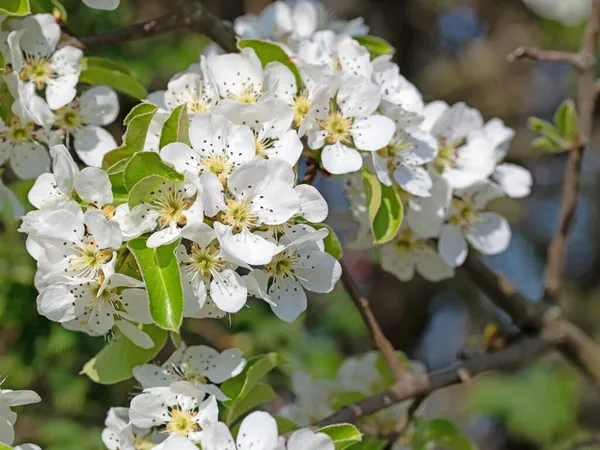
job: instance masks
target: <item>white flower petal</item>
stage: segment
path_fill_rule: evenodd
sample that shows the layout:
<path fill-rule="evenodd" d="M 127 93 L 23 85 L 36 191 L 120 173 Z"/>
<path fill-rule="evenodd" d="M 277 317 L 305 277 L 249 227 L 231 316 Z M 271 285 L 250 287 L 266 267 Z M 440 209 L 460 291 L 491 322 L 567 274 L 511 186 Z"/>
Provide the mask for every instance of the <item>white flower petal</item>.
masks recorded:
<path fill-rule="evenodd" d="M 319 223 L 325 220 L 328 214 L 328 205 L 327 203 L 319 191 L 313 186 L 306 184 L 300 184 L 294 189 L 299 196 L 300 200 L 300 207 L 298 214 L 310 222 L 315 223 Z"/>
<path fill-rule="evenodd" d="M 240 426 L 237 437 L 237 448 L 243 450 L 249 449 L 256 450 L 274 450 L 278 442 L 278 428 L 275 419 L 267 413 L 260 411 L 256 411 L 245 417 Z"/>
<path fill-rule="evenodd" d="M 109 204 L 113 202 L 112 186 L 108 174 L 104 171 L 95 167 L 87 167 L 80 172 L 75 179 L 74 187 L 81 199 L 90 203 L 94 204 L 99 207 Z"/>
<path fill-rule="evenodd" d="M 497 165 L 492 176 L 493 180 L 497 182 L 508 196 L 514 198 L 522 198 L 528 196 L 530 193 L 533 182 L 531 172 L 525 168 L 520 166 L 508 163 L 505 163 Z"/>
<path fill-rule="evenodd" d="M 362 166 L 363 160 L 359 152 L 337 141 L 335 144 L 325 146 L 321 155 L 321 160 L 324 168 L 329 172 L 333 174 L 343 174 L 358 171 Z"/>
<path fill-rule="evenodd" d="M 230 313 L 238 312 L 246 303 L 247 297 L 247 289 L 241 276 L 231 269 L 226 269 L 219 273 L 218 276 L 214 276 L 210 286 L 210 295 L 217 307 L 223 311 Z"/>
<path fill-rule="evenodd" d="M 133 425 L 142 428 L 150 428 L 166 422 L 169 420 L 169 416 L 166 402 L 160 395 L 150 394 L 141 394 L 134 397 L 130 406 L 130 419 Z"/>
<path fill-rule="evenodd" d="M 387 146 L 395 133 L 396 127 L 393 121 L 387 117 L 378 114 L 356 120 L 350 130 L 355 145 L 359 150 L 375 151 Z"/>
<path fill-rule="evenodd" d="M 491 212 L 486 212 L 480 215 L 480 220 L 473 224 L 466 234 L 467 240 L 480 252 L 487 255 L 493 255 L 503 252 L 509 245 L 511 237 L 511 230 L 510 226 L 504 217 Z"/>
<path fill-rule="evenodd" d="M 123 240 L 122 239 L 121 230 L 117 222 L 107 220 L 102 211 L 98 210 L 88 210 L 85 214 L 85 221 L 87 226 L 94 238 L 99 249 L 105 249 L 110 248 L 119 249 Z"/>
<path fill-rule="evenodd" d="M 134 325 L 130 322 L 126 320 L 117 320 L 116 325 L 123 334 L 123 335 L 137 346 L 146 349 L 151 349 L 154 345 L 154 343 L 149 335 Z"/>
<path fill-rule="evenodd" d="M 430 191 L 432 187 L 433 183 L 428 171 L 420 167 L 404 167 L 400 166 L 395 169 L 393 176 L 395 180 L 402 189 L 418 197 L 428 197 L 431 195 Z"/>
<path fill-rule="evenodd" d="M 287 443 L 287 450 L 334 450 L 335 447 L 331 437 L 324 433 L 316 433 L 307 427 L 296 431 L 291 435 Z"/>
<path fill-rule="evenodd" d="M 94 86 L 86 91 L 79 99 L 80 114 L 94 125 L 106 126 L 114 122 L 118 115 L 119 111 L 119 103 L 117 93 L 111 88 L 107 86 Z"/>
<path fill-rule="evenodd" d="M 146 244 L 148 248 L 155 248 L 163 245 L 167 245 L 174 242 L 181 237 L 181 228 L 180 230 L 174 222 L 168 226 L 160 230 L 153 233 L 147 240 Z"/>
<path fill-rule="evenodd" d="M 441 257 L 449 266 L 454 267 L 461 266 L 465 261 L 468 251 L 467 243 L 460 229 L 454 225 L 447 224 L 442 229 L 438 245 L 438 250 Z"/>
<path fill-rule="evenodd" d="M 268 292 L 269 296 L 272 301 L 270 302 L 271 308 L 277 317 L 286 322 L 291 323 L 295 321 L 301 313 L 305 311 L 307 307 L 307 298 L 303 288 L 298 281 L 288 278 L 276 277 Z"/>
<path fill-rule="evenodd" d="M 221 245 L 226 251 L 247 264 L 256 265 L 268 264 L 274 256 L 277 248 L 275 244 L 254 233 L 245 230 L 234 235 L 232 227 L 216 222 L 214 225 L 217 237 Z"/>
<path fill-rule="evenodd" d="M 243 357 L 243 352 L 238 349 L 227 349 L 222 352 L 213 359 L 211 367 L 203 373 L 213 382 L 216 383 L 221 383 L 240 374 L 246 365 L 246 361 Z"/>
<path fill-rule="evenodd" d="M 76 131 L 74 135 L 74 147 L 78 155 L 86 165 L 96 167 L 101 167 L 104 155 L 109 151 L 117 147 L 115 139 L 108 131 L 101 127 L 96 125 L 88 125 L 83 128 Z"/>
<path fill-rule="evenodd" d="M 300 253 L 299 258 L 293 265 L 294 271 L 301 285 L 308 290 L 319 293 L 327 293 L 332 291 L 341 274 L 341 267 L 338 261 L 328 253 L 319 251 L 311 251 L 307 253 Z"/>
<path fill-rule="evenodd" d="M 119 6 L 120 0 L 82 0 L 84 4 L 91 8 L 99 9 L 104 10 L 114 10 Z"/>
<path fill-rule="evenodd" d="M 435 282 L 454 277 L 454 269 L 445 263 L 436 250 L 428 246 L 421 249 L 420 250 L 418 255 L 417 270 L 425 279 L 432 282 Z"/>
<path fill-rule="evenodd" d="M 21 179 L 32 179 L 37 177 L 43 173 L 49 171 L 50 167 L 50 157 L 47 151 L 42 145 L 35 141 L 29 141 L 13 148 L 13 152 L 10 158 L 10 165 L 16 176 Z"/>

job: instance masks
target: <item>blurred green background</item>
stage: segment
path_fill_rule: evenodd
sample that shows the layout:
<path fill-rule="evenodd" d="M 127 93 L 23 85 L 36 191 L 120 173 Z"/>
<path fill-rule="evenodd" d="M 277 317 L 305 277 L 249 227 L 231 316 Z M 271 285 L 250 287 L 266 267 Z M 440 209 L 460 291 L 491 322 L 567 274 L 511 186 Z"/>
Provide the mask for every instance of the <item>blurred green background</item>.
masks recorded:
<path fill-rule="evenodd" d="M 324 3 L 339 16 L 350 18 L 361 15 L 371 27 L 371 33 L 386 38 L 397 48 L 396 58 L 404 74 L 421 89 L 426 100 L 465 101 L 481 110 L 487 118 L 499 116 L 518 131 L 509 159 L 531 168 L 536 181 L 531 198 L 523 201 L 505 200 L 494 205 L 515 225 L 513 243 L 506 253 L 487 261 L 513 281 L 533 301 L 539 299 L 544 257 L 557 214 L 564 155 L 540 156 L 530 148 L 531 135 L 524 126 L 528 115 L 550 118 L 559 103 L 573 94 L 574 78 L 570 68 L 562 64 L 508 64 L 505 57 L 516 46 L 533 44 L 567 50 L 577 48 L 583 27 L 567 27 L 557 21 L 539 18 L 520 0 L 330 0 Z M 73 333 L 37 314 L 33 281 L 35 263 L 26 250 L 16 222 L 4 211 L 0 241 L 0 374 L 7 378 L 2 388 L 37 390 L 44 402 L 18 409 L 17 442 L 35 442 L 47 450 L 92 450 L 104 448 L 99 438 L 106 413 L 111 406 L 125 406 L 138 389 L 132 381 L 113 386 L 96 385 L 78 372 L 104 345 L 102 339 Z M 509 375 L 482 377 L 469 386 L 458 386 L 435 393 L 425 404 L 426 415 L 450 417 L 484 449 L 593 448 L 600 425 L 600 399 L 581 377 L 554 355 Z M 455 280 L 434 285 L 418 280 L 403 284 L 377 267 L 375 255 L 348 251 L 345 256 L 395 347 L 435 369 L 456 360 L 458 351 L 482 349 L 484 328 L 489 322 L 506 321 L 459 271 Z M 187 322 L 182 335 L 188 345 L 206 343 L 221 348 L 239 346 L 249 355 L 277 350 L 290 362 L 271 376 L 274 388 L 289 399 L 289 374 L 302 367 L 316 377 L 332 378 L 344 357 L 371 349 L 371 343 L 359 316 L 341 288 L 326 296 L 312 296 L 308 312 L 291 326 L 276 319 L 266 304 L 255 302 L 230 319 Z M 595 147 L 586 156 L 580 206 L 567 255 L 567 291 L 562 305 L 567 315 L 596 337 L 600 331 L 598 184 L 599 155 Z M 131 70 L 151 90 L 164 89 L 169 78 L 196 61 L 207 41 L 201 36 L 172 34 L 88 53 L 113 58 Z M 65 0 L 69 30 L 76 37 L 161 16 L 173 6 L 163 0 L 123 0 L 117 12 L 91 11 L 78 0 Z M 332 209 L 329 221 L 345 241 L 350 241 L 355 230 L 342 194 L 342 180 L 320 178 L 316 185 L 328 197 Z M 258 11 L 267 1 L 205 1 L 217 15 L 230 21 L 245 11 Z M 13 186 L 24 203 L 31 183 L 18 183 Z M 133 99 L 121 96 L 122 116 L 134 105 Z M 157 359 L 165 360 L 173 348 L 169 343 Z M 118 137 L 124 132 L 118 122 L 110 130 Z"/>

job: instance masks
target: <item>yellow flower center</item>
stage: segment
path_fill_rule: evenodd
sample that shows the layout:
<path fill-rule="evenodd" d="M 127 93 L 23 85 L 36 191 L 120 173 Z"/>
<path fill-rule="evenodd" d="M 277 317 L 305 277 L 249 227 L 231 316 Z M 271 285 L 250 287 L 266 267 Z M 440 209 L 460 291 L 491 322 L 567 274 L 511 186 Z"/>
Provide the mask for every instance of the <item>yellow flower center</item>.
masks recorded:
<path fill-rule="evenodd" d="M 37 136 L 33 132 L 34 127 L 34 123 L 30 122 L 23 125 L 20 120 L 17 116 L 13 116 L 11 120 L 9 128 L 4 131 L 0 132 L 0 138 L 3 142 L 8 141 L 17 144 L 26 142 L 35 138 Z"/>
<path fill-rule="evenodd" d="M 81 247 L 74 247 L 78 254 L 67 259 L 70 268 L 75 271 L 80 272 L 83 277 L 97 278 L 102 274 L 101 270 L 101 266 L 111 260 L 113 255 L 113 249 L 107 249 L 99 250 L 95 241 L 91 240 Z"/>
<path fill-rule="evenodd" d="M 72 103 L 61 108 L 56 111 L 56 119 L 54 123 L 54 126 L 70 132 L 81 128 L 89 123 L 88 120 L 81 116 L 80 112 L 79 107 L 76 103 Z"/>
<path fill-rule="evenodd" d="M 271 262 L 265 266 L 265 269 L 273 275 L 278 276 L 295 278 L 293 268 L 294 261 L 297 259 L 297 255 L 294 251 L 290 253 L 286 252 L 278 253 Z"/>
<path fill-rule="evenodd" d="M 449 223 L 460 226 L 464 229 L 469 228 L 473 224 L 480 220 L 480 212 L 476 209 L 472 200 L 461 200 L 457 198 L 453 198 L 452 203 L 457 212 L 452 216 L 448 219 Z"/>
<path fill-rule="evenodd" d="M 171 187 L 169 187 L 166 193 L 159 191 L 158 196 L 154 191 L 150 193 L 153 195 L 153 200 L 150 206 L 158 212 L 160 224 L 164 227 L 174 223 L 180 226 L 183 226 L 188 222 L 183 212 L 188 209 L 192 204 L 192 200 L 184 196 L 184 190 Z"/>
<path fill-rule="evenodd" d="M 192 260 L 188 266 L 193 272 L 198 273 L 205 277 L 209 277 L 211 275 L 211 271 L 216 270 L 221 270 L 225 265 L 217 248 L 213 246 L 209 246 L 208 248 L 202 249 L 196 244 L 193 244 L 192 248 L 191 257 Z"/>
<path fill-rule="evenodd" d="M 208 106 L 206 102 L 201 99 L 194 99 L 193 101 L 189 101 L 187 104 L 187 111 L 192 114 L 195 113 L 203 113 L 207 111 L 208 110 Z"/>
<path fill-rule="evenodd" d="M 434 161 L 434 166 L 438 173 L 442 173 L 447 167 L 454 167 L 456 162 L 457 151 L 465 142 L 449 143 L 443 139 L 439 139 L 438 146 L 438 153 Z"/>
<path fill-rule="evenodd" d="M 299 127 L 303 122 L 310 110 L 311 102 L 308 97 L 308 91 L 304 88 L 299 95 L 295 99 L 292 108 L 294 115 L 294 123 Z"/>
<path fill-rule="evenodd" d="M 258 99 L 258 94 L 255 92 L 253 84 L 245 87 L 243 91 L 239 94 L 230 94 L 229 98 L 238 102 L 243 103 L 251 104 L 256 103 Z"/>
<path fill-rule="evenodd" d="M 167 432 L 171 434 L 175 434 L 183 436 L 188 436 L 189 433 L 194 432 L 199 430 L 199 426 L 193 421 L 195 414 L 191 412 L 185 411 L 181 411 L 177 409 L 173 409 L 170 413 L 171 419 L 167 424 L 166 428 Z"/>
<path fill-rule="evenodd" d="M 134 439 L 133 446 L 135 450 L 150 450 L 157 446 L 157 444 L 153 444 L 153 443 L 149 441 L 150 437 L 145 437 L 143 438 L 137 435 Z"/>
<path fill-rule="evenodd" d="M 252 209 L 252 205 L 250 200 L 240 200 L 242 201 L 230 200 L 227 201 L 227 211 L 221 215 L 221 221 L 232 226 L 235 232 L 240 232 L 244 229 L 249 229 L 255 226 L 257 218 Z"/>
<path fill-rule="evenodd" d="M 224 155 L 218 155 L 212 154 L 208 157 L 203 159 L 201 163 L 205 168 L 216 175 L 223 184 L 225 183 L 228 177 L 234 168 L 233 164 L 229 161 L 228 157 Z"/>
<path fill-rule="evenodd" d="M 36 58 L 30 57 L 25 60 L 19 75 L 22 80 L 27 81 L 33 81 L 37 89 L 42 89 L 46 86 L 47 81 L 54 78 L 55 74 L 51 67 L 51 64 L 49 60 L 42 58 Z"/>
<path fill-rule="evenodd" d="M 327 144 L 333 144 L 338 141 L 347 144 L 351 143 L 350 129 L 353 123 L 353 119 L 343 117 L 341 113 L 336 111 L 332 113 L 331 112 L 328 118 L 319 122 L 320 127 L 326 134 L 325 140 Z"/>

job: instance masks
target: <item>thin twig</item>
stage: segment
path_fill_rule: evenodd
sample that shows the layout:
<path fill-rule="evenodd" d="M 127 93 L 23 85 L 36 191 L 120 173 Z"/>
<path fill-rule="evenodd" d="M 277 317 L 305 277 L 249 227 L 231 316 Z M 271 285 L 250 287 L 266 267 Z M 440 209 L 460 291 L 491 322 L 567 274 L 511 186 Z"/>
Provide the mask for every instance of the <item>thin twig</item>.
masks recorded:
<path fill-rule="evenodd" d="M 233 30 L 205 8 L 200 0 L 194 0 L 183 3 L 173 11 L 160 17 L 141 23 L 117 29 L 106 31 L 98 35 L 68 39 L 65 43 L 88 49 L 102 47 L 159 35 L 174 31 L 186 30 L 204 34 L 220 46 L 227 52 L 237 52 L 236 38 Z"/>
<path fill-rule="evenodd" d="M 407 371 L 397 354 L 394 348 L 381 329 L 370 307 L 369 302 L 365 297 L 361 296 L 360 291 L 353 278 L 350 270 L 344 262 L 341 262 L 342 268 L 341 280 L 343 285 L 362 317 L 371 334 L 374 344 L 378 348 L 395 377 L 397 382 L 401 383 L 404 375 Z"/>
<path fill-rule="evenodd" d="M 519 60 L 548 61 L 563 62 L 571 64 L 578 70 L 584 70 L 586 66 L 585 62 L 581 60 L 579 53 L 548 50 L 543 50 L 537 47 L 523 47 L 518 48 L 509 54 L 507 58 L 509 62 L 513 62 Z"/>
<path fill-rule="evenodd" d="M 516 291 L 505 279 L 491 270 L 471 249 L 463 267 L 472 280 L 498 307 L 506 312 L 517 326 L 526 332 L 535 333 L 554 343 L 564 356 L 587 375 L 596 385 L 600 387 L 600 347 L 582 330 L 564 318 L 554 314 L 548 313 Z"/>
<path fill-rule="evenodd" d="M 408 430 L 417 411 L 427 397 L 427 395 L 423 395 L 423 396 L 415 398 L 413 402 L 408 409 L 401 419 L 399 420 L 394 429 L 387 437 L 385 446 L 383 450 L 390 450 L 393 446 L 396 441 Z"/>
<path fill-rule="evenodd" d="M 579 191 L 582 160 L 585 148 L 591 141 L 594 108 L 598 92 L 598 87 L 595 76 L 597 61 L 598 40 L 600 33 L 600 0 L 594 0 L 589 20 L 587 24 L 581 46 L 577 53 L 543 51 L 536 48 L 519 48 L 509 56 L 509 60 L 526 59 L 549 61 L 563 61 L 571 63 L 579 72 L 579 82 L 577 98 L 578 108 L 578 131 L 579 145 L 570 152 L 565 171 L 562 193 L 562 198 L 557 228 L 550 244 L 548 254 L 544 277 L 544 302 L 548 304 L 555 303 L 562 281 L 567 240 L 575 216 Z"/>
<path fill-rule="evenodd" d="M 330 416 L 319 421 L 315 426 L 319 427 L 344 422 L 355 422 L 361 418 L 375 413 L 403 401 L 424 396 L 444 387 L 462 382 L 458 374 L 458 369 L 463 368 L 474 376 L 484 372 L 510 369 L 521 365 L 553 349 L 552 342 L 539 338 L 523 338 L 504 349 L 489 353 L 483 353 L 444 369 L 427 374 L 420 374 L 409 372 L 404 373 L 404 383 L 394 385 L 389 389 L 345 407 Z"/>
<path fill-rule="evenodd" d="M 305 174 L 301 180 L 300 184 L 312 184 L 318 174 L 319 170 L 319 165 L 318 161 L 313 158 L 308 158 L 306 164 L 307 166 Z"/>

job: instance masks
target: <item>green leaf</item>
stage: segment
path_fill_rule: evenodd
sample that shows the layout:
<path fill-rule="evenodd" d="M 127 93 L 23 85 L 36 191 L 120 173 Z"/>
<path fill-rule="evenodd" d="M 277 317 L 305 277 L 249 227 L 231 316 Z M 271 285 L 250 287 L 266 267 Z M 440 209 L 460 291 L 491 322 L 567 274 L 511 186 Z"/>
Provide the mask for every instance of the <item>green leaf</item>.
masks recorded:
<path fill-rule="evenodd" d="M 5 124 L 9 125 L 13 115 L 11 108 L 14 101 L 12 96 L 9 91 L 7 84 L 0 78 L 0 117 Z"/>
<path fill-rule="evenodd" d="M 533 147 L 536 149 L 547 152 L 555 152 L 555 153 L 567 151 L 568 147 L 566 148 L 555 141 L 551 139 L 546 136 L 541 136 L 534 139 L 532 143 Z"/>
<path fill-rule="evenodd" d="M 281 416 L 274 416 L 275 421 L 276 420 L 278 428 L 279 434 L 282 435 L 284 434 L 295 430 L 301 428 L 301 427 L 289 419 L 285 417 Z"/>
<path fill-rule="evenodd" d="M 80 77 L 80 82 L 95 85 L 108 85 L 116 90 L 138 99 L 145 99 L 147 96 L 147 92 L 144 86 L 127 71 L 111 60 L 97 57 L 91 58 L 84 58 L 82 62 L 82 69 Z"/>
<path fill-rule="evenodd" d="M 137 152 L 142 151 L 145 143 L 150 123 L 158 108 L 157 106 L 149 103 L 141 103 L 134 107 L 126 117 L 124 123 L 127 127 L 123 140 L 123 144 L 116 149 L 110 151 L 104 155 L 102 166 L 106 169 L 112 166 L 122 160 L 131 157 Z"/>
<path fill-rule="evenodd" d="M 128 199 L 128 204 L 131 209 L 143 202 L 149 202 L 152 200 L 154 192 L 160 190 L 163 185 L 170 181 L 159 175 L 152 175 L 142 179 L 137 183 L 133 187 L 129 192 Z"/>
<path fill-rule="evenodd" d="M 223 403 L 227 409 L 226 423 L 231 424 L 233 420 L 232 417 L 238 417 L 245 412 L 244 407 L 244 400 L 261 380 L 266 374 L 286 361 L 276 353 L 269 353 L 249 360 L 243 372 L 239 375 L 226 381 L 221 385 L 221 389 L 231 400 Z"/>
<path fill-rule="evenodd" d="M 379 244 L 388 242 L 396 236 L 402 223 L 403 215 L 403 205 L 399 196 L 393 186 L 389 186 L 381 185 L 382 198 L 380 207 L 372 223 L 372 227 L 374 234 L 375 242 Z"/>
<path fill-rule="evenodd" d="M 577 135 L 577 113 L 575 103 L 570 99 L 565 99 L 557 109 L 554 116 L 554 122 L 563 132 L 565 137 L 571 140 L 575 139 Z"/>
<path fill-rule="evenodd" d="M 468 438 L 462 435 L 460 431 L 450 420 L 443 418 L 438 418 L 429 420 L 422 417 L 418 417 L 413 419 L 415 430 L 412 437 L 412 442 L 413 449 L 420 450 L 426 450 L 429 446 L 429 442 L 436 442 L 446 448 L 453 450 L 474 450 L 475 447 Z"/>
<path fill-rule="evenodd" d="M 226 423 L 231 424 L 244 413 L 259 406 L 264 403 L 275 399 L 277 395 L 271 386 L 263 382 L 259 382 L 240 402 L 237 403 L 235 408 L 229 408 L 227 411 Z"/>
<path fill-rule="evenodd" d="M 153 175 L 158 175 L 170 181 L 177 182 L 182 182 L 185 177 L 163 162 L 158 154 L 153 152 L 138 152 L 129 161 L 125 167 L 123 176 L 125 186 L 128 191 L 132 189 L 140 180 Z"/>
<path fill-rule="evenodd" d="M 147 238 L 141 237 L 128 242 L 128 248 L 133 254 L 139 267 L 148 292 L 150 312 L 153 321 L 161 328 L 172 331 L 178 331 L 183 319 L 183 291 L 178 261 L 174 253 L 180 241 L 176 241 L 168 245 L 164 245 L 157 248 L 147 248 L 146 243 Z"/>
<path fill-rule="evenodd" d="M 29 0 L 2 0 L 0 8 L 0 14 L 12 16 L 24 16 L 30 14 L 31 10 Z"/>
<path fill-rule="evenodd" d="M 5 444 L 0 442 L 0 450 L 13 450 L 13 448 Z"/>
<path fill-rule="evenodd" d="M 53 14 L 56 8 L 60 14 L 60 17 L 63 22 L 66 22 L 68 18 L 68 14 L 63 4 L 58 0 L 31 0 L 32 13 L 48 13 Z"/>
<path fill-rule="evenodd" d="M 241 39 L 237 42 L 240 49 L 247 48 L 253 48 L 264 67 L 270 62 L 276 61 L 282 63 L 291 70 L 295 77 L 298 88 L 302 85 L 302 80 L 299 72 L 295 64 L 290 59 L 284 50 L 278 45 L 274 43 L 262 40 L 254 39 Z"/>
<path fill-rule="evenodd" d="M 364 187 L 367 201 L 368 212 L 370 223 L 373 223 L 382 201 L 382 192 L 381 185 L 377 177 L 365 168 L 362 168 L 361 173 Z"/>
<path fill-rule="evenodd" d="M 325 249 L 325 251 L 331 255 L 338 260 L 341 260 L 343 255 L 343 248 L 341 243 L 338 237 L 333 229 L 328 225 L 321 223 L 318 224 L 310 223 L 310 226 L 318 230 L 324 228 L 328 229 L 329 233 L 327 237 L 323 240 Z"/>
<path fill-rule="evenodd" d="M 155 345 L 150 349 L 144 349 L 135 345 L 123 335 L 119 335 L 114 342 L 108 344 L 92 359 L 85 364 L 81 373 L 86 375 L 95 382 L 102 384 L 113 384 L 131 378 L 133 368 L 149 361 L 155 357 L 164 345 L 168 336 L 168 333 L 153 325 L 144 325 L 143 329 L 152 339 Z"/>
<path fill-rule="evenodd" d="M 387 445 L 387 441 L 382 439 L 363 439 L 362 441 L 353 445 L 352 450 L 383 450 Z"/>
<path fill-rule="evenodd" d="M 382 55 L 394 54 L 395 50 L 393 46 L 385 40 L 379 37 L 368 35 L 370 36 L 360 36 L 354 37 L 355 40 L 369 51 L 372 59 Z"/>
<path fill-rule="evenodd" d="M 354 425 L 345 423 L 343 424 L 335 424 L 318 429 L 316 432 L 320 432 L 326 434 L 331 437 L 335 445 L 335 450 L 342 450 L 362 440 L 362 435 L 358 429 Z"/>
<path fill-rule="evenodd" d="M 187 145 L 191 145 L 189 139 L 189 127 L 190 123 L 187 111 L 187 104 L 182 104 L 173 110 L 171 114 L 165 123 L 162 130 L 159 143 L 159 148 L 161 149 L 170 143 L 179 142 L 183 143 Z"/>

